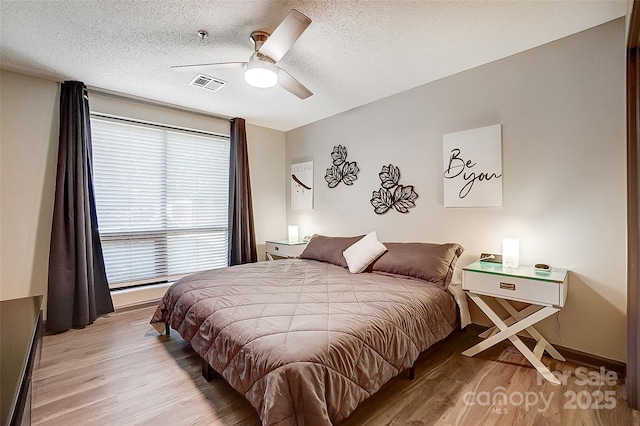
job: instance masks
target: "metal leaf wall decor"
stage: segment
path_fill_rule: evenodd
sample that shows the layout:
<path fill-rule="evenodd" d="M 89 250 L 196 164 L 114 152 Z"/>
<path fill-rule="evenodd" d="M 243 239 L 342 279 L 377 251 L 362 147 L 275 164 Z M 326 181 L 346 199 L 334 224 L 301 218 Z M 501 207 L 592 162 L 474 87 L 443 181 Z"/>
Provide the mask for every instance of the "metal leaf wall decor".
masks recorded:
<path fill-rule="evenodd" d="M 356 162 L 350 162 L 346 161 L 347 154 L 347 150 L 343 145 L 334 146 L 331 154 L 332 160 L 332 166 L 326 170 L 325 179 L 327 182 L 329 188 L 335 188 L 342 181 L 345 185 L 353 185 L 354 180 L 357 180 L 357 176 L 359 169 Z"/>
<path fill-rule="evenodd" d="M 415 207 L 415 201 L 419 196 L 414 190 L 414 188 L 411 184 L 406 186 L 399 184 L 400 176 L 400 169 L 390 164 L 382 167 L 382 171 L 379 174 L 381 182 L 381 187 L 379 191 L 373 191 L 372 197 L 370 201 L 376 214 L 385 214 L 392 208 L 401 213 L 409 213 L 409 209 Z"/>

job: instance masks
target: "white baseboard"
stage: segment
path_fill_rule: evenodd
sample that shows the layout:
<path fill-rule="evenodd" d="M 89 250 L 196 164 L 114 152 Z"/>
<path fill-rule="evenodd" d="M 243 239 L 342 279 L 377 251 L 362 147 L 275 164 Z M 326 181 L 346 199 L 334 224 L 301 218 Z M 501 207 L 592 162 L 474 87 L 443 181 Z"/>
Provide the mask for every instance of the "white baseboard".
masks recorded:
<path fill-rule="evenodd" d="M 111 295 L 114 307 L 116 310 L 118 309 L 145 303 L 159 301 L 163 296 L 172 283 L 165 283 L 161 284 L 158 284 L 126 289 L 112 291 Z"/>

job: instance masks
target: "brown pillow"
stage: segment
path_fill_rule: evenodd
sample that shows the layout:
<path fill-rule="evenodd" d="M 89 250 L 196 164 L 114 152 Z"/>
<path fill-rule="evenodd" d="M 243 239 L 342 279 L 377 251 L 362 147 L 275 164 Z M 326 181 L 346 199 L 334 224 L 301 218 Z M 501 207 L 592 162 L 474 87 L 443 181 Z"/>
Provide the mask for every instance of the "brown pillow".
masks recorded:
<path fill-rule="evenodd" d="M 303 259 L 309 259 L 327 262 L 343 267 L 347 267 L 347 263 L 343 255 L 343 251 L 364 237 L 363 235 L 352 237 L 330 237 L 315 234 L 311 239 L 302 253 L 299 257 Z"/>
<path fill-rule="evenodd" d="M 430 282 L 443 290 L 447 288 L 452 278 L 456 262 L 464 250 L 459 244 L 453 243 L 442 244 L 424 243 L 388 243 L 384 243 L 388 250 L 370 266 L 369 271 L 396 274 L 417 278 Z"/>

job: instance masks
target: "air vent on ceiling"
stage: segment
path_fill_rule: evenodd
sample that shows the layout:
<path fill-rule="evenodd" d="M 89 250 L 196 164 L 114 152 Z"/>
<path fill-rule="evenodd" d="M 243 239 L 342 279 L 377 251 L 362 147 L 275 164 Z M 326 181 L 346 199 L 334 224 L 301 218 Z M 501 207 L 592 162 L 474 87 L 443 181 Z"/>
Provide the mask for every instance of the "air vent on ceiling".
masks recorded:
<path fill-rule="evenodd" d="M 215 92 L 221 89 L 226 83 L 225 81 L 218 79 L 202 74 L 198 74 L 189 84 L 193 86 L 202 88 L 210 90 Z"/>

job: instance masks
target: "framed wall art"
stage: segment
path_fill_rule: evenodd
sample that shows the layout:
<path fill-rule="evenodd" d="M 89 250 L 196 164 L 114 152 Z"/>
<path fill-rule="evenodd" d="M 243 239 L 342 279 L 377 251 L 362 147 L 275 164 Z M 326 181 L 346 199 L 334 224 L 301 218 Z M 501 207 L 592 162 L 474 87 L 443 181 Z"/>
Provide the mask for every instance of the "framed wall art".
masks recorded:
<path fill-rule="evenodd" d="M 443 135 L 443 153 L 444 171 L 443 175 L 444 187 L 444 207 L 483 207 L 502 206 L 502 153 L 501 124 Z"/>
<path fill-rule="evenodd" d="M 291 187 L 291 209 L 313 209 L 313 161 L 294 164 L 291 164 L 291 171 L 290 175 Z"/>

